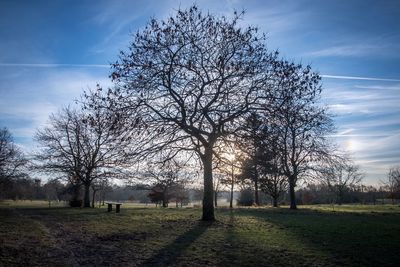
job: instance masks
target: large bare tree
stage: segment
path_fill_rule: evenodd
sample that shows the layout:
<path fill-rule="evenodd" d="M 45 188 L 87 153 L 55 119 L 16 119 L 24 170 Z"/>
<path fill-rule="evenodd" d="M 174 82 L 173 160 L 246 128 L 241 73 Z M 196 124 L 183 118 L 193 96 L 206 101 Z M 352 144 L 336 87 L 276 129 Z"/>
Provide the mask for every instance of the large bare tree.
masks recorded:
<path fill-rule="evenodd" d="M 108 105 L 131 116 L 131 127 L 134 141 L 132 146 L 137 148 L 133 154 L 138 159 L 143 158 L 159 151 L 170 151 L 171 157 L 183 150 L 193 150 L 201 160 L 204 174 L 203 220 L 214 220 L 213 191 L 213 156 L 215 146 L 218 140 L 235 132 L 243 121 L 246 114 L 253 110 L 267 107 L 273 93 L 272 79 L 277 53 L 268 53 L 265 44 L 265 37 L 257 33 L 257 28 L 253 27 L 243 28 L 237 25 L 241 15 L 235 13 L 232 19 L 202 13 L 195 5 L 187 10 L 178 10 L 175 15 L 163 21 L 152 19 L 144 29 L 136 33 L 128 50 L 120 52 L 120 59 L 113 65 L 114 71 L 111 75 L 117 86 L 107 94 Z M 102 98 L 98 98 L 98 105 L 102 106 Z"/>
<path fill-rule="evenodd" d="M 84 111 L 73 109 L 69 107 L 63 109 L 59 112 L 50 116 L 48 126 L 37 132 L 36 139 L 41 145 L 40 151 L 36 155 L 36 169 L 40 171 L 67 179 L 76 186 L 83 185 L 85 190 L 84 199 L 84 207 L 90 207 L 90 187 L 93 181 L 98 178 L 120 177 L 125 171 L 124 167 L 128 168 L 129 157 L 127 157 L 126 149 L 129 143 L 129 137 L 125 136 L 120 119 L 117 114 L 108 112 L 108 109 L 100 108 L 92 109 L 88 108 Z"/>

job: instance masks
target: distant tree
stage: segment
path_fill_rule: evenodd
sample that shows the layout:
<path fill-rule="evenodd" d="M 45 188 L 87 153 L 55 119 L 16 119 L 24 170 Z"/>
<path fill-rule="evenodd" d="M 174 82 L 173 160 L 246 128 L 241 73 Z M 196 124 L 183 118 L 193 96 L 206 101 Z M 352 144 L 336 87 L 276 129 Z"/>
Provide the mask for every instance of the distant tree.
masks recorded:
<path fill-rule="evenodd" d="M 218 170 L 219 180 L 218 182 L 222 185 L 228 187 L 230 192 L 229 205 L 230 208 L 233 208 L 234 195 L 234 191 L 235 185 L 240 183 L 239 173 L 240 175 L 240 163 L 238 158 L 238 154 L 232 143 L 225 143 L 222 147 L 224 151 L 221 151 L 216 159 L 216 169 Z"/>
<path fill-rule="evenodd" d="M 221 189 L 224 185 L 222 180 L 225 178 L 225 174 L 219 173 L 218 172 L 213 174 L 214 178 L 214 204 L 216 208 L 218 205 L 218 200 L 219 194 L 221 190 Z"/>
<path fill-rule="evenodd" d="M 395 203 L 394 199 L 400 198 L 400 168 L 398 165 L 397 167 L 393 167 L 389 170 L 386 181 L 382 181 L 389 194 L 389 198 L 391 199 L 393 205 Z"/>
<path fill-rule="evenodd" d="M 282 173 L 281 151 L 279 149 L 279 138 L 276 133 L 272 131 L 270 125 L 268 123 L 269 118 L 261 113 L 256 114 L 252 113 L 244 127 L 243 133 L 239 139 L 239 143 L 243 152 L 244 156 L 241 160 L 241 169 L 242 171 L 240 175 L 241 180 L 254 185 L 255 197 L 255 204 L 259 206 L 259 189 L 271 197 L 273 206 L 277 207 L 279 198 L 287 188 L 287 179 Z"/>
<path fill-rule="evenodd" d="M 160 151 L 170 151 L 171 155 L 175 155 L 181 151 L 193 150 L 200 159 L 203 167 L 204 175 L 203 220 L 214 220 L 213 163 L 214 148 L 218 140 L 236 132 L 249 112 L 266 106 L 273 97 L 272 77 L 277 53 L 269 53 L 266 48 L 264 36 L 260 36 L 255 27 L 242 28 L 238 25 L 241 15 L 235 13 L 233 18 L 217 17 L 209 13 L 203 14 L 195 5 L 186 10 L 178 10 L 176 15 L 164 21 L 153 19 L 143 30 L 136 33 L 128 51 L 122 51 L 119 60 L 113 65 L 114 71 L 111 75 L 117 86 L 107 94 L 106 99 L 98 98 L 97 106 L 107 105 L 116 110 L 122 110 L 131 116 L 132 144 L 137 150 L 132 154 L 137 159 L 142 159 Z"/>
<path fill-rule="evenodd" d="M 182 207 L 183 205 L 187 205 L 189 202 L 189 193 L 184 183 L 180 184 L 177 184 L 170 189 L 170 194 L 175 201 L 176 205 L 176 207 Z"/>
<path fill-rule="evenodd" d="M 278 200 L 287 189 L 287 179 L 278 172 L 269 172 L 271 173 L 266 173 L 260 180 L 260 187 L 262 191 L 271 197 L 273 207 L 278 207 Z"/>
<path fill-rule="evenodd" d="M 253 205 L 254 201 L 254 196 L 251 188 L 245 188 L 240 191 L 240 193 L 239 198 L 237 204 L 241 206 L 249 206 Z"/>
<path fill-rule="evenodd" d="M 112 192 L 113 190 L 112 184 L 111 184 L 109 179 L 99 179 L 101 180 L 97 182 L 97 184 L 99 188 L 99 207 L 100 205 L 104 206 L 105 204 L 105 200 L 107 196 L 107 193 Z"/>
<path fill-rule="evenodd" d="M 261 116 L 262 113 L 251 112 L 243 126 L 237 141 L 238 147 L 242 154 L 240 159 L 242 172 L 239 178 L 243 181 L 252 183 L 254 187 L 254 199 L 256 205 L 260 205 L 259 195 L 260 183 L 260 170 L 270 159 L 271 155 L 267 154 L 268 138 L 269 136 L 265 130 L 267 121 L 266 118 Z"/>
<path fill-rule="evenodd" d="M 11 134 L 6 127 L 5 128 L 0 129 L 0 179 L 11 179 L 17 177 L 26 176 L 23 167 L 27 164 L 27 160 L 23 153 L 17 146 L 14 142 Z"/>
<path fill-rule="evenodd" d="M 169 198 L 167 193 L 161 186 L 157 185 L 156 185 L 152 187 L 148 195 L 148 198 L 149 196 L 151 202 L 156 204 L 156 207 L 162 203 L 163 208 L 164 207 L 168 207 Z"/>
<path fill-rule="evenodd" d="M 96 198 L 97 198 L 99 202 L 99 206 L 104 205 L 106 194 L 108 192 L 112 190 L 111 184 L 108 176 L 101 176 L 94 180 L 93 180 L 91 184 L 92 200 L 91 205 L 93 209 L 95 206 Z"/>
<path fill-rule="evenodd" d="M 60 201 L 61 201 L 65 191 L 65 185 L 63 184 L 58 180 L 50 180 L 45 184 L 43 186 L 43 190 L 46 198 L 49 202 L 53 200 Z"/>
<path fill-rule="evenodd" d="M 129 159 L 126 150 L 129 144 L 128 138 L 124 138 L 124 132 L 120 123 L 115 122 L 121 118 L 117 118 L 118 114 L 110 113 L 106 108 L 88 108 L 83 112 L 68 107 L 56 114 L 50 115 L 49 125 L 43 129 L 38 131 L 35 139 L 41 144 L 41 149 L 35 156 L 35 169 L 40 171 L 58 176 L 67 180 L 76 188 L 83 185 L 84 189 L 84 207 L 90 207 L 90 187 L 93 181 L 99 178 L 121 177 L 121 173 L 124 167 L 128 167 Z M 97 90 L 102 90 L 99 86 Z"/>
<path fill-rule="evenodd" d="M 29 177 L 26 173 L 26 166 L 28 162 L 25 156 L 22 152 L 17 146 L 14 141 L 11 134 L 7 128 L 1 128 L 0 131 L 0 199 L 9 198 L 18 198 L 18 195 L 25 197 L 21 190 L 28 190 L 19 185 L 25 181 L 30 181 Z"/>
<path fill-rule="evenodd" d="M 185 173 L 185 165 L 175 159 L 171 159 L 161 162 L 156 161 L 152 163 L 148 163 L 146 174 L 144 178 L 147 181 L 153 184 L 149 197 L 151 198 L 152 202 L 161 201 L 163 207 L 168 207 L 169 200 L 177 195 L 173 193 L 179 193 L 178 187 L 182 187 L 183 188 L 186 182 L 188 182 L 190 174 Z"/>
<path fill-rule="evenodd" d="M 337 162 L 332 165 L 325 175 L 325 179 L 326 183 L 332 192 L 334 192 L 336 196 L 336 201 L 340 206 L 343 202 L 344 194 L 346 190 L 358 184 L 362 181 L 363 175 L 359 170 L 359 167 L 353 164 L 348 159 L 344 162 Z"/>
<path fill-rule="evenodd" d="M 373 186 L 366 186 L 365 191 L 365 196 L 364 198 L 367 203 L 373 203 L 373 205 L 376 205 L 377 200 L 378 196 L 378 192 L 379 193 L 377 188 Z"/>
<path fill-rule="evenodd" d="M 332 147 L 327 136 L 333 132 L 333 126 L 332 121 L 325 107 L 319 105 L 319 100 L 321 92 L 320 77 L 318 73 L 312 72 L 310 66 L 304 67 L 301 65 L 281 60 L 277 66 L 276 76 L 277 75 L 275 86 L 281 89 L 276 91 L 279 95 L 278 97 L 281 101 L 267 124 L 271 127 L 278 138 L 278 153 L 281 161 L 282 173 L 288 179 L 290 202 L 290 209 L 297 209 L 295 191 L 298 180 L 302 178 L 307 178 L 310 171 L 314 171 L 319 162 L 323 162 L 331 155 Z"/>

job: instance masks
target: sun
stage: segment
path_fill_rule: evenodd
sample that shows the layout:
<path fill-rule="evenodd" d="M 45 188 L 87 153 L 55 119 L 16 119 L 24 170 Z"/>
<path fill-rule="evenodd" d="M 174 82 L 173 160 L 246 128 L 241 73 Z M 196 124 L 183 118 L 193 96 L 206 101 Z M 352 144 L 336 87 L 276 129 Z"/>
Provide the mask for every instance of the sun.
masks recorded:
<path fill-rule="evenodd" d="M 354 138 L 347 140 L 345 145 L 347 150 L 354 152 L 359 150 L 361 146 L 360 142 L 359 141 L 354 139 Z"/>

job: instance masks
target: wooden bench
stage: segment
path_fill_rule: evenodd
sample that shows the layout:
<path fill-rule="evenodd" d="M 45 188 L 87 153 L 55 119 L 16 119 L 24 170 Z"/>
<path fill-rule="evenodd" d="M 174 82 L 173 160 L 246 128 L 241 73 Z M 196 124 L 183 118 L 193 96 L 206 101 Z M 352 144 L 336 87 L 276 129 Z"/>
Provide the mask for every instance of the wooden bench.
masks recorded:
<path fill-rule="evenodd" d="M 122 204 L 123 203 L 108 202 L 105 203 L 108 205 L 108 212 L 111 212 L 112 210 L 112 205 L 115 205 L 116 207 L 116 213 L 119 213 L 120 211 L 120 207 Z"/>

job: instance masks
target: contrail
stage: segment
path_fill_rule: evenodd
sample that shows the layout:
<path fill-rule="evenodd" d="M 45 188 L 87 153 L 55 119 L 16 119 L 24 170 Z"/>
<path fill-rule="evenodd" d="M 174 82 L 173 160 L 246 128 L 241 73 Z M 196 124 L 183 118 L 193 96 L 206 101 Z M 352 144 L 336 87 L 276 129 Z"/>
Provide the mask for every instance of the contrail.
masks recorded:
<path fill-rule="evenodd" d="M 347 76 L 346 76 L 328 75 L 322 75 L 320 76 L 324 78 L 339 79 L 356 80 L 362 80 L 377 81 L 381 81 L 396 82 L 400 82 L 400 79 L 389 79 L 383 78 L 369 77 L 365 77 Z"/>

